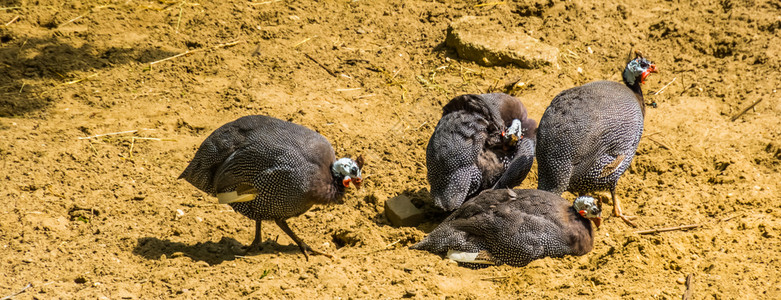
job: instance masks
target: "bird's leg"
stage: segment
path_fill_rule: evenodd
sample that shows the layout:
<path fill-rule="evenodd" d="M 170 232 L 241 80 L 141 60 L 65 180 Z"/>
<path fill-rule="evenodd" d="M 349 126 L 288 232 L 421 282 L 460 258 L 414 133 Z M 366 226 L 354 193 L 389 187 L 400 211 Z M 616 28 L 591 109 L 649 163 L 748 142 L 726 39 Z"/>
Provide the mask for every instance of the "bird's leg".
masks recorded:
<path fill-rule="evenodd" d="M 633 227 L 637 227 L 634 223 L 629 220 L 635 217 L 634 216 L 630 216 L 624 215 L 620 206 L 620 202 L 618 200 L 615 195 L 615 190 L 611 188 L 611 197 L 613 202 L 614 208 L 614 215 L 621 218 L 623 220 L 628 224 Z"/>
<path fill-rule="evenodd" d="M 258 251 L 260 250 L 261 238 L 261 220 L 256 220 L 255 232 L 255 236 L 253 242 L 247 247 L 246 252 L 247 253 L 254 251 Z"/>
<path fill-rule="evenodd" d="M 322 255 L 333 259 L 333 256 L 327 253 L 315 250 L 310 247 L 292 231 L 284 219 L 276 219 L 275 221 L 278 226 L 295 242 L 296 242 L 299 247 L 304 255 L 308 262 L 308 251 L 318 255 Z"/>

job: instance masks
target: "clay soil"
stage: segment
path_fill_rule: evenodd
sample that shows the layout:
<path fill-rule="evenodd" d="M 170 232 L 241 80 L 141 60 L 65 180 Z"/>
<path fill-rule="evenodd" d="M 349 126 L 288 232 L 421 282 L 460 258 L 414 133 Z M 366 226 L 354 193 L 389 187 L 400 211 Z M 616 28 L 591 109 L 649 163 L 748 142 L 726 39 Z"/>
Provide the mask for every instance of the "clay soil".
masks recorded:
<path fill-rule="evenodd" d="M 781 190 L 781 92 L 781 6 L 777 0 L 617 1 L 608 4 L 597 0 L 500 2 L 358 1 L 110 1 L 3 0 L 0 15 L 0 223 L 0 297 L 16 294 L 16 299 L 97 298 L 297 298 L 591 298 L 679 299 L 687 290 L 694 299 L 781 299 Z M 384 216 L 384 201 L 403 194 L 422 202 L 429 201 L 424 148 L 447 100 L 464 93 L 509 92 L 521 99 L 534 119 L 539 119 L 551 99 L 562 90 L 595 80 L 617 80 L 631 48 L 640 50 L 661 69 L 644 84 L 647 105 L 644 134 L 632 165 L 619 182 L 617 191 L 626 212 L 637 216 L 638 228 L 631 228 L 617 218 L 608 218 L 596 233 L 594 251 L 582 257 L 545 258 L 522 268 L 500 266 L 477 270 L 463 268 L 438 256 L 408 249 L 444 217 L 427 208 L 427 221 L 417 227 L 393 227 Z M 332 142 L 338 156 L 363 154 L 366 159 L 364 189 L 347 192 L 344 205 L 316 207 L 288 223 L 311 246 L 333 253 L 334 259 L 316 255 L 306 261 L 290 238 L 271 222 L 263 223 L 263 251 L 243 256 L 242 247 L 253 240 L 253 222 L 177 177 L 210 131 L 227 122 L 249 114 L 264 114 L 302 124 L 323 134 Z M 460 59 L 444 42 L 448 23 L 465 15 L 488 16 L 509 30 L 520 30 L 560 50 L 558 64 L 532 70 L 511 65 L 488 67 Z M 641 236 L 637 230 L 680 226 L 699 223 L 700 227 Z M 534 188 L 537 180 L 536 167 L 521 187 Z M 731 118 L 756 101 L 762 101 L 732 122 Z"/>

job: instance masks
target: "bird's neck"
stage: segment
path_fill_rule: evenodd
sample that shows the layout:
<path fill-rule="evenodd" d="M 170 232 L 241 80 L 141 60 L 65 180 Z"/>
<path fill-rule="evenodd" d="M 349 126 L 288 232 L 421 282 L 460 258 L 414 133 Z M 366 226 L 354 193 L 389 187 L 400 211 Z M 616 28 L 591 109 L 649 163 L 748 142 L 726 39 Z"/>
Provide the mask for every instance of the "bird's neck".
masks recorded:
<path fill-rule="evenodd" d="M 345 192 L 346 188 L 342 182 L 343 176 L 331 173 L 331 177 L 332 179 L 331 184 L 327 185 L 327 190 L 322 194 L 327 196 L 325 200 L 328 200 L 326 204 L 341 203 L 341 200 Z"/>
<path fill-rule="evenodd" d="M 634 84 L 630 85 L 625 81 L 624 82 L 634 93 L 639 105 L 640 105 L 641 111 L 644 118 L 645 112 L 645 106 L 643 94 L 641 87 L 641 84 L 639 79 L 637 80 L 636 80 Z"/>
<path fill-rule="evenodd" d="M 570 222 L 569 226 L 573 229 L 569 231 L 571 235 L 570 240 L 572 241 L 571 248 L 573 252 L 572 255 L 583 255 L 591 251 L 593 247 L 593 227 L 591 221 L 579 215 L 572 209 Z"/>
<path fill-rule="evenodd" d="M 315 177 L 317 178 L 310 187 L 310 189 L 307 193 L 306 197 L 313 203 L 322 205 L 337 204 L 341 204 L 343 196 L 346 188 L 342 185 L 341 178 L 337 178 L 331 171 L 329 166 L 328 174 L 323 170 L 322 175 Z"/>

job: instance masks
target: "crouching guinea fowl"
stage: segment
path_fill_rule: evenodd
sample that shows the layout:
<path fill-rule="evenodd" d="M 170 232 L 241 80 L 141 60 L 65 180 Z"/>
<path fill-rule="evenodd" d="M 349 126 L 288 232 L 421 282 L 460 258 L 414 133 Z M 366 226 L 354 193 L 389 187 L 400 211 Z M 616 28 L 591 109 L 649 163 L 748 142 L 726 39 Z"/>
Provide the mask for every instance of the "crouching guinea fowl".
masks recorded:
<path fill-rule="evenodd" d="M 528 118 L 526 109 L 518 99 L 507 94 L 495 93 L 481 95 L 469 94 L 456 97 L 443 107 L 443 113 L 429 141 L 426 151 L 427 174 L 434 205 L 446 211 L 455 210 L 465 201 L 486 188 L 508 188 L 519 184 L 527 175 L 532 165 L 534 157 L 536 121 Z"/>
<path fill-rule="evenodd" d="M 598 191 L 610 191 L 615 214 L 631 226 L 636 226 L 623 213 L 615 193 L 616 184 L 619 178 L 630 165 L 642 134 L 645 110 L 641 85 L 649 74 L 657 72 L 656 66 L 636 52 L 636 58 L 630 61 L 623 72 L 623 83 L 608 81 L 597 81 L 563 91 L 554 98 L 542 116 L 537 133 L 538 189 L 550 191 L 559 194 L 566 191 L 581 195 Z"/>
<path fill-rule="evenodd" d="M 295 242 L 308 260 L 308 252 L 329 256 L 329 255 L 311 248 L 293 232 L 287 224 L 286 219 L 302 214 L 315 204 L 341 204 L 345 190 L 351 183 L 359 189 L 362 179 L 361 175 L 362 159 L 355 161 L 349 158 L 336 159 L 333 148 L 326 138 L 312 130 L 299 125 L 262 115 L 242 117 L 219 128 L 204 140 L 191 162 L 179 177 L 184 179 L 199 189 L 217 197 L 220 203 L 227 203 L 236 211 L 256 222 L 255 238 L 246 251 L 255 250 L 261 243 L 261 220 L 273 220 Z"/>
<path fill-rule="evenodd" d="M 592 250 L 593 242 L 593 232 L 591 221 L 598 227 L 601 221 L 601 212 L 593 198 L 588 196 L 577 197 L 573 205 L 558 195 L 546 191 L 536 190 L 520 190 L 501 189 L 497 190 L 487 190 L 462 205 L 421 241 L 410 248 L 424 250 L 439 254 L 456 261 L 463 266 L 474 268 L 505 264 L 518 267 L 525 266 L 534 260 L 546 257 L 561 257 L 567 255 L 584 255 Z"/>

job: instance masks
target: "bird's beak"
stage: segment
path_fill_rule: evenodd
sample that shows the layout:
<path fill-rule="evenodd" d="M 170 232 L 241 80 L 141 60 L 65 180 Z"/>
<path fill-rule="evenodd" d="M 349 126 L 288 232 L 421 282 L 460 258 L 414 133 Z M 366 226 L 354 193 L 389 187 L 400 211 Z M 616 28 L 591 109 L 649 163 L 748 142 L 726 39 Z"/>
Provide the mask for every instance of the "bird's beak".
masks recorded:
<path fill-rule="evenodd" d="M 355 177 L 357 178 L 352 178 L 350 179 L 354 186 L 358 189 L 362 188 L 361 187 L 362 179 L 361 177 Z"/>
<path fill-rule="evenodd" d="M 601 217 L 596 217 L 591 219 L 594 223 L 596 227 L 597 230 L 599 228 L 601 224 L 601 219 L 602 221 Z"/>
<path fill-rule="evenodd" d="M 342 182 L 344 187 L 349 187 L 350 181 L 351 183 L 351 178 L 349 177 L 345 177 Z"/>
<path fill-rule="evenodd" d="M 646 77 L 650 75 L 650 73 L 658 73 L 658 71 L 655 64 L 651 64 L 641 75 L 641 83 L 643 83 L 644 84 Z"/>
<path fill-rule="evenodd" d="M 512 134 L 510 137 L 510 143 L 508 143 L 512 146 L 515 146 L 521 138 L 523 138 L 524 137 L 518 135 Z"/>

